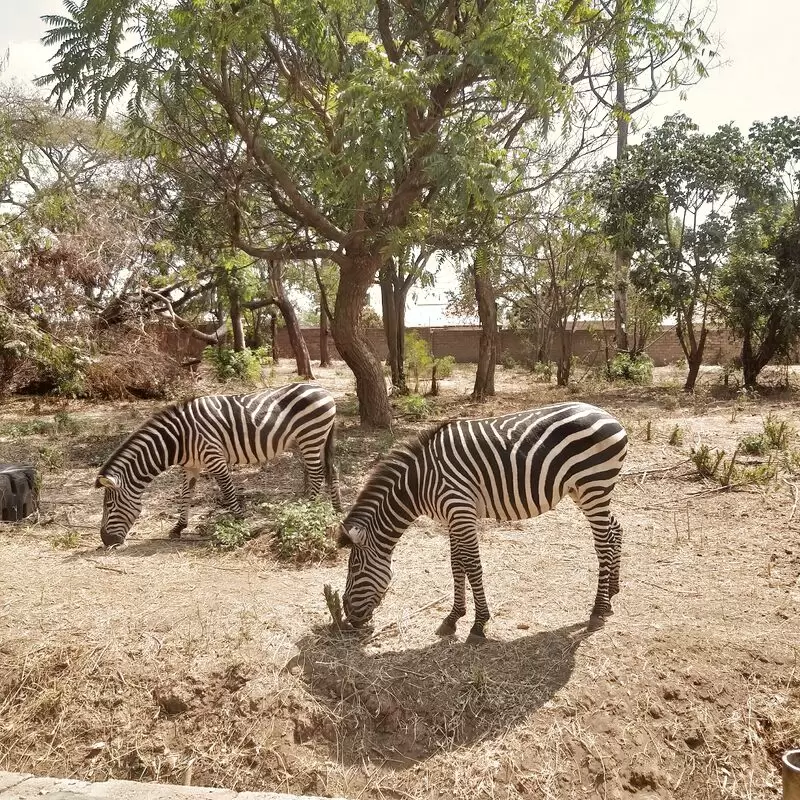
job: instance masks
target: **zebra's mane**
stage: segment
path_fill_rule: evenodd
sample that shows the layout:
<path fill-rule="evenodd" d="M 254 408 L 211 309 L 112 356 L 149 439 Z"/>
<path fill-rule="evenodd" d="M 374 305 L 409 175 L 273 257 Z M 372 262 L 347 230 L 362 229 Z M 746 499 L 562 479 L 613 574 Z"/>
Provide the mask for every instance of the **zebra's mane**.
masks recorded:
<path fill-rule="evenodd" d="M 365 491 L 379 483 L 385 478 L 390 477 L 394 474 L 393 465 L 406 462 L 409 456 L 413 458 L 420 455 L 441 430 L 450 424 L 450 421 L 445 421 L 424 431 L 392 448 L 389 452 L 372 470 L 362 490 Z"/>
<path fill-rule="evenodd" d="M 126 437 L 106 460 L 99 470 L 99 475 L 103 475 L 114 466 L 117 460 L 126 452 L 130 445 L 142 431 L 159 422 L 163 419 L 186 407 L 188 400 L 183 402 L 173 403 L 163 408 L 154 414 Z"/>

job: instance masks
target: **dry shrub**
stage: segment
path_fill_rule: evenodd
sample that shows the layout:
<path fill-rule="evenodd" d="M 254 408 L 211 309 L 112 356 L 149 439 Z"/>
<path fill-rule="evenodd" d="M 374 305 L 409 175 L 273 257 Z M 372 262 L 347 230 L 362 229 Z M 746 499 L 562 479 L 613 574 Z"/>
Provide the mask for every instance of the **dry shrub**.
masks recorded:
<path fill-rule="evenodd" d="M 103 337 L 100 354 L 85 369 L 84 392 L 87 397 L 94 399 L 162 399 L 171 397 L 187 383 L 187 373 L 173 356 L 159 348 L 156 338 L 136 332 L 137 336 L 118 334 L 107 334 Z"/>

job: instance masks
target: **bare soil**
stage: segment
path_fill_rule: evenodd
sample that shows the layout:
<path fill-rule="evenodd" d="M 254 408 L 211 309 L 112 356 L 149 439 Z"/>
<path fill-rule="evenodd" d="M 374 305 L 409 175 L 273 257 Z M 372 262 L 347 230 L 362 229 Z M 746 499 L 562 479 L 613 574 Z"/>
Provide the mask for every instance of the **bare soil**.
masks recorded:
<path fill-rule="evenodd" d="M 585 399 L 610 409 L 626 424 L 632 442 L 625 477 L 615 492 L 616 512 L 625 529 L 621 594 L 615 600 L 615 614 L 601 630 L 590 634 L 585 626 L 597 583 L 590 529 L 570 501 L 539 519 L 513 524 L 483 523 L 482 557 L 493 620 L 486 646 L 466 646 L 467 620 L 456 638 L 439 640 L 433 632 L 451 605 L 451 583 L 445 530 L 421 518 L 400 541 L 395 558 L 396 577 L 367 640 L 330 632 L 322 585 L 344 586 L 346 560 L 299 569 L 278 563 L 264 536 L 231 553 L 221 553 L 197 536 L 176 543 L 165 538 L 175 516 L 178 477 L 169 473 L 154 483 L 130 547 L 109 555 L 98 551 L 101 493 L 92 488 L 97 467 L 123 437 L 161 404 L 49 404 L 21 397 L 0 408 L 0 459 L 36 461 L 45 472 L 39 518 L 0 529 L 0 769 L 96 780 L 119 778 L 365 798 L 778 798 L 780 753 L 800 743 L 800 514 L 792 453 L 773 456 L 781 471 L 769 484 L 724 491 L 700 480 L 687 457 L 700 442 L 732 452 L 742 435 L 761 432 L 766 414 L 797 423 L 800 395 L 791 388 L 749 400 L 717 384 L 718 375 L 709 370 L 694 397 L 683 397 L 676 370 L 660 370 L 653 388 L 610 387 L 586 377 L 571 391 L 538 384 L 523 370 L 501 370 L 497 397 L 480 407 L 469 402 L 470 370 L 461 368 L 431 403 L 432 417 L 422 422 L 399 416 L 392 435 L 366 433 L 358 427 L 350 373 L 340 366 L 319 372 L 321 382 L 336 391 L 341 413 L 340 456 L 345 502 L 352 502 L 367 472 L 393 442 L 440 418 L 489 415 L 567 398 Z M 254 513 L 258 498 L 292 499 L 301 488 L 300 469 L 289 458 L 236 474 Z M 200 481 L 190 532 L 218 513 L 216 486 Z M 60 411 L 60 431 L 34 432 L 35 420 L 51 420 Z M 685 432 L 681 446 L 667 443 L 676 424 Z M 276 385 L 291 379 L 287 366 L 269 379 Z"/>

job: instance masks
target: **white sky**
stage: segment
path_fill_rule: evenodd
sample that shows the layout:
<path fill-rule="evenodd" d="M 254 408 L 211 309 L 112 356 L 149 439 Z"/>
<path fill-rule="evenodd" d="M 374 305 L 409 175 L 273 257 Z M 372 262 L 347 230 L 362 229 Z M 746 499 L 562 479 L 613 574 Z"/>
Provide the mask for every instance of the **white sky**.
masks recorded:
<path fill-rule="evenodd" d="M 705 131 L 732 121 L 746 132 L 753 121 L 784 115 L 800 116 L 800 82 L 797 69 L 800 27 L 800 0 L 718 0 L 718 8 L 712 32 L 721 39 L 723 64 L 701 83 L 688 89 L 686 100 L 681 100 L 677 93 L 665 94 L 648 113 L 648 122 L 658 125 L 666 115 L 680 111 L 687 114 Z M 63 12 L 62 0 L 0 0 L 0 55 L 9 52 L 9 65 L 2 75 L 2 80 L 25 83 L 48 71 L 47 60 L 51 54 L 39 43 L 46 27 L 40 17 L 45 14 L 58 14 Z M 453 324 L 453 320 L 442 317 L 442 298 L 421 295 L 418 302 L 409 301 L 408 324 Z"/>

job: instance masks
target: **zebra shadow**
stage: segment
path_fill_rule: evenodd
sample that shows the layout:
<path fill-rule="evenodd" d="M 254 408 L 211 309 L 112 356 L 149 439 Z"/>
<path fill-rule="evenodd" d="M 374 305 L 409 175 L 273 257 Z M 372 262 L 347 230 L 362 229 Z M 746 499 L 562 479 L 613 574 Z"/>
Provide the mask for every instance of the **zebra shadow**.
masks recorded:
<path fill-rule="evenodd" d="M 579 646 L 590 634 L 587 621 L 504 641 L 490 640 L 478 647 L 453 639 L 440 639 L 424 647 L 382 652 L 366 651 L 355 636 L 339 636 L 322 629 L 298 642 L 299 652 L 286 667 L 297 673 L 321 708 L 300 731 L 300 740 L 328 741 L 333 755 L 351 764 L 361 764 L 365 760 L 402 770 L 443 751 L 496 737 L 523 723 L 567 684 L 573 671 Z"/>

